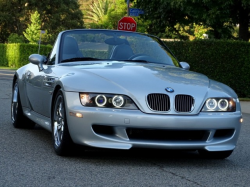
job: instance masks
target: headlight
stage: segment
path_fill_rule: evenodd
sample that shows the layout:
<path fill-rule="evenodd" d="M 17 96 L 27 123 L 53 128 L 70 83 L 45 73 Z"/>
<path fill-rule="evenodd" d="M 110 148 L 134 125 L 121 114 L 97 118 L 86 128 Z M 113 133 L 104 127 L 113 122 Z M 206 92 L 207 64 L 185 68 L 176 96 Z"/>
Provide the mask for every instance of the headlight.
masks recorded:
<path fill-rule="evenodd" d="M 207 109 L 212 110 L 214 110 L 217 106 L 217 101 L 214 99 L 209 99 L 206 101 L 206 105 Z"/>
<path fill-rule="evenodd" d="M 123 106 L 124 102 L 124 100 L 123 96 L 117 95 L 112 98 L 112 103 L 115 107 L 119 107 Z"/>
<path fill-rule="evenodd" d="M 137 109 L 136 105 L 134 103 L 129 97 L 124 95 L 106 94 L 88 93 L 80 93 L 80 99 L 81 103 L 83 106 L 94 107 L 116 108 L 125 109 Z"/>
<path fill-rule="evenodd" d="M 95 97 L 95 102 L 97 106 L 103 106 L 107 103 L 107 99 L 105 95 L 99 95 Z"/>
<path fill-rule="evenodd" d="M 219 111 L 234 112 L 236 111 L 236 104 L 235 99 L 231 98 L 210 98 L 208 99 L 207 99 L 204 106 L 203 107 L 202 111 L 211 111 L 209 112 L 217 111 L 215 112 Z"/>

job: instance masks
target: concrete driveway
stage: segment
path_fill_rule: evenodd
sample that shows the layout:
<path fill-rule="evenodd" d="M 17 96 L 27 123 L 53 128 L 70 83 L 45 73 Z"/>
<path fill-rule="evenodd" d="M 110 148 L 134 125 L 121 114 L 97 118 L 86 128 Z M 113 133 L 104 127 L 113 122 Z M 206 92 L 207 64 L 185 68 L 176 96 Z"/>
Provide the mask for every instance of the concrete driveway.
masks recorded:
<path fill-rule="evenodd" d="M 242 113 L 246 113 L 250 114 L 250 101 L 242 101 L 240 102 L 241 106 Z"/>

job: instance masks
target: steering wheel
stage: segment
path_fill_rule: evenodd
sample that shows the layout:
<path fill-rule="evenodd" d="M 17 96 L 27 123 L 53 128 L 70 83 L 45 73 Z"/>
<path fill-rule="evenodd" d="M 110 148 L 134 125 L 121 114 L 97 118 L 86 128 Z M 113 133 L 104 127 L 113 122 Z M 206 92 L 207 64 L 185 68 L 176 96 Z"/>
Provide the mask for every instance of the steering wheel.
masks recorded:
<path fill-rule="evenodd" d="M 135 54 L 137 55 L 133 55 L 128 59 L 131 60 L 141 60 L 149 62 L 156 62 L 158 61 L 154 58 L 148 55 L 144 54 Z"/>
<path fill-rule="evenodd" d="M 131 56 L 131 57 L 130 56 L 128 60 L 144 60 L 144 59 L 141 59 L 136 57 L 142 57 L 142 58 L 149 57 L 150 58 L 148 55 L 145 54 L 136 54 Z M 136 58 L 136 59 L 135 59 Z"/>

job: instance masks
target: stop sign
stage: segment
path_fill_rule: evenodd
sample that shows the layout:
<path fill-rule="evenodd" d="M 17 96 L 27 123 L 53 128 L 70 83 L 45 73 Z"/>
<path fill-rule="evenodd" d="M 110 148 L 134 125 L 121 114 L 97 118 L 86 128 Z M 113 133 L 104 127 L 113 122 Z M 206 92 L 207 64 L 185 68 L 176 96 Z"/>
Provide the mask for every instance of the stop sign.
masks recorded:
<path fill-rule="evenodd" d="M 137 24 L 135 20 L 131 17 L 123 17 L 120 21 L 119 19 L 118 26 L 118 30 L 130 31 L 135 32 L 137 27 Z"/>

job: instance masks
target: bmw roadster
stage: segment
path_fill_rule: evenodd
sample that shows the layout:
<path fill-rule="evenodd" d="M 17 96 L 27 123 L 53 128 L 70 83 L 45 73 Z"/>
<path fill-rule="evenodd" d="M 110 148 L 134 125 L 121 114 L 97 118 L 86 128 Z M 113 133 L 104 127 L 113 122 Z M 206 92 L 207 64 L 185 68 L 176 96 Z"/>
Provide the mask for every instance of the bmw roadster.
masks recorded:
<path fill-rule="evenodd" d="M 109 30 L 70 30 L 59 33 L 52 50 L 48 57 L 37 54 L 30 55 L 28 64 L 18 69 L 15 73 L 13 80 L 13 87 L 11 109 L 11 117 L 14 127 L 19 128 L 33 127 L 37 124 L 52 132 L 54 149 L 58 155 L 66 155 L 74 144 L 95 147 L 117 149 L 144 148 L 196 150 L 203 156 L 222 159 L 228 157 L 235 149 L 241 126 L 242 116 L 239 100 L 235 92 L 228 86 L 210 79 L 206 76 L 189 70 L 189 64 L 185 62 L 178 62 L 171 52 L 159 38 L 146 34 Z"/>

